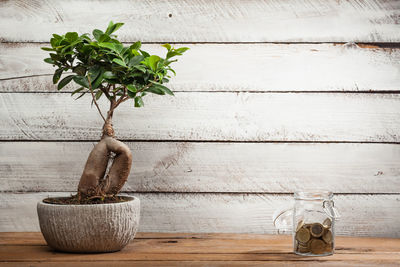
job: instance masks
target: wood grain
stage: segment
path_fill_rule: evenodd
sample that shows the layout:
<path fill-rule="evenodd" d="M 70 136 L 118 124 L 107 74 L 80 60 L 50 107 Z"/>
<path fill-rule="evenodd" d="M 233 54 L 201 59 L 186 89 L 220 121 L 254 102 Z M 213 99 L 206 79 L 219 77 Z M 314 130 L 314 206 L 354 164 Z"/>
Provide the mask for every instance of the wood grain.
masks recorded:
<path fill-rule="evenodd" d="M 176 44 L 176 46 L 186 46 L 191 48 L 175 65 L 177 76 L 173 78 L 169 86 L 176 91 L 316 91 L 399 91 L 400 77 L 399 73 L 400 65 L 400 49 L 394 48 L 380 48 L 376 46 L 355 46 L 332 44 Z M 0 92 L 57 92 L 56 87 L 52 83 L 51 74 L 55 72 L 52 66 L 43 62 L 44 58 L 48 57 L 48 53 L 39 49 L 49 44 L 0 43 Z M 165 56 L 165 49 L 156 44 L 146 44 L 143 48 L 161 56 Z M 63 90 L 71 92 L 79 86 L 72 84 Z"/>
<path fill-rule="evenodd" d="M 80 263 L 86 264 L 108 263 L 112 266 L 118 262 L 125 263 L 129 262 L 132 264 L 136 262 L 152 264 L 155 260 L 158 265 L 165 266 L 161 262 L 171 262 L 173 267 L 179 261 L 186 266 L 193 262 L 195 266 L 200 266 L 200 260 L 206 266 L 232 266 L 228 263 L 236 265 L 240 263 L 253 262 L 258 266 L 261 261 L 268 265 L 277 266 L 278 262 L 284 264 L 278 266 L 292 266 L 298 263 L 302 266 L 310 266 L 301 264 L 309 263 L 313 266 L 333 266 L 328 263 L 337 263 L 341 266 L 367 266 L 373 263 L 386 266 L 395 266 L 400 258 L 400 240 L 396 239 L 341 237 L 337 237 L 337 249 L 332 257 L 301 257 L 294 255 L 291 251 L 291 240 L 289 236 L 277 236 L 265 235 L 248 239 L 237 238 L 236 234 L 232 234 L 232 239 L 218 238 L 220 234 L 214 234 L 212 239 L 194 238 L 166 239 L 161 238 L 149 239 L 136 239 L 121 251 L 114 253 L 92 254 L 68 254 L 56 252 L 43 244 L 43 239 L 40 233 L 36 233 L 37 239 L 35 244 L 25 244 L 17 246 L 7 242 L 0 246 L 0 262 L 17 263 L 23 264 L 28 262 L 51 263 L 55 264 Z M 23 233 L 14 233 L 14 239 L 23 241 Z"/>
<path fill-rule="evenodd" d="M 123 261 L 95 261 L 96 266 L 101 267 L 111 267 L 130 266 L 134 265 L 135 267 L 162 266 L 183 266 L 198 267 L 223 266 L 227 267 L 236 266 L 247 266 L 252 267 L 256 266 L 281 267 L 293 267 L 293 261 L 274 261 L 270 260 L 266 261 L 232 261 L 228 260 L 220 261 L 206 261 L 202 260 L 194 261 L 147 261 L 125 260 Z M 386 260 L 382 261 L 378 260 L 374 260 L 366 262 L 360 262 L 360 260 L 353 260 L 355 261 L 348 260 L 344 261 L 338 260 L 340 261 L 328 261 L 330 262 L 323 261 L 321 262 L 317 261 L 313 262 L 307 261 L 297 261 L 295 264 L 296 267 L 314 267 L 318 266 L 331 267 L 331 266 L 338 267 L 375 267 L 379 264 L 385 264 L 384 267 L 399 266 L 395 261 L 391 263 Z M 94 262 L 90 261 L 85 262 L 83 261 L 55 262 L 49 261 L 45 262 L 25 261 L 23 263 L 31 267 L 41 266 L 42 267 L 52 267 L 56 264 L 58 267 L 81 266 L 79 267 L 93 266 Z M 21 266 L 21 262 L 2 262 L 1 265 L 9 267 L 12 266 Z"/>
<path fill-rule="evenodd" d="M 230 194 L 162 193 L 140 193 L 135 195 L 141 199 L 142 207 L 142 213 L 139 231 L 146 232 L 200 232 L 251 233 L 277 233 L 272 223 L 272 217 L 274 213 L 291 204 L 292 199 L 291 195 L 271 194 Z M 373 236 L 388 237 L 400 237 L 400 217 L 395 215 L 400 212 L 400 200 L 398 195 L 389 195 L 385 194 L 379 195 L 358 195 L 346 194 L 335 196 L 335 206 L 340 210 L 342 218 L 337 225 L 337 233 L 341 235 Z M 48 196 L 67 196 L 67 192 L 42 192 L 40 193 L 4 193 L 0 194 L 0 211 L 2 215 L 0 219 L 0 232 L 7 231 L 38 231 L 39 227 L 36 212 L 36 202 Z"/>
<path fill-rule="evenodd" d="M 211 252 L 212 250 L 217 253 L 230 252 L 239 252 L 238 248 L 220 247 L 213 250 L 212 245 L 213 242 L 221 243 L 225 241 L 250 247 L 249 243 L 256 247 L 262 244 L 269 245 L 275 247 L 276 251 L 287 248 L 290 249 L 291 245 L 291 235 L 246 234 L 218 233 L 177 233 L 143 232 L 138 232 L 135 237 L 135 243 L 148 244 L 156 244 L 151 248 L 153 251 L 161 249 L 156 247 L 161 245 L 178 243 L 183 244 L 192 244 L 201 238 L 202 242 L 197 246 L 185 246 L 186 252 Z M 348 236 L 337 237 L 335 246 L 336 252 L 341 254 L 359 252 L 398 252 L 400 244 L 400 239 L 394 238 L 364 237 L 357 238 Z M 40 232 L 0 232 L 0 245 L 42 246 L 47 244 Z"/>
<path fill-rule="evenodd" d="M 338 193 L 400 193 L 400 145 L 388 144 L 345 144 L 267 143 L 202 143 L 180 142 L 127 142 L 133 153 L 133 167 L 129 178 L 123 190 L 127 192 L 232 192 L 287 193 L 303 189 L 329 189 Z M 0 142 L 0 191 L 75 191 L 86 159 L 94 143 L 87 142 Z"/>
<path fill-rule="evenodd" d="M 95 28 L 105 28 L 108 20 L 123 21 L 127 24 L 118 33 L 123 41 L 135 41 L 139 39 L 148 42 L 340 42 L 354 41 L 367 42 L 400 42 L 400 34 L 398 21 L 400 5 L 398 1 L 371 0 L 361 1 L 309 0 L 299 1 L 293 0 L 276 2 L 251 0 L 252 1 L 228 0 L 217 1 L 201 0 L 191 1 L 177 0 L 157 1 L 153 0 L 147 1 L 134 0 L 128 1 L 120 0 L 111 2 L 95 0 L 88 1 L 78 0 L 63 2 L 56 2 L 19 0 L 21 1 L 2 1 L 0 7 L 2 22 L 0 26 L 0 41 L 48 41 L 52 33 L 62 33 L 73 30 L 84 33 Z"/>
<path fill-rule="evenodd" d="M 125 140 L 207 140 L 242 141 L 338 141 L 361 142 L 398 142 L 400 129 L 400 94 L 348 94 L 254 93 L 177 93 L 175 97 L 145 96 L 145 108 L 135 109 L 130 101 L 125 103 L 115 114 L 114 125 L 118 138 Z M 2 93 L 0 97 L 0 140 L 97 140 L 100 136 L 101 118 L 95 109 L 91 109 L 89 96 L 74 102 L 68 94 L 30 93 Z M 108 106 L 104 99 L 100 106 L 104 109 Z"/>

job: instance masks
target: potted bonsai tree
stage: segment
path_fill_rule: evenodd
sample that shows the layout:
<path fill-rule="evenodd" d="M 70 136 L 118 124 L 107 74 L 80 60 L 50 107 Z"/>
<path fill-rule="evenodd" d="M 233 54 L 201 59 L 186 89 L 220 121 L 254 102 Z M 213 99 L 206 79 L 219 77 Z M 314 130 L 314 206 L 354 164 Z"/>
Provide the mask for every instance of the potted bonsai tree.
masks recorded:
<path fill-rule="evenodd" d="M 124 102 L 130 102 L 136 107 L 143 107 L 143 97 L 149 93 L 161 95 L 173 95 L 172 91 L 163 85 L 169 81 L 171 73 L 176 74 L 170 65 L 177 60 L 172 58 L 182 55 L 188 48 L 184 47 L 174 48 L 168 44 L 163 45 L 167 50 L 165 58 L 150 54 L 142 49 L 139 41 L 129 45 L 123 45 L 113 33 L 124 24 L 110 22 L 105 32 L 97 29 L 93 30 L 93 37 L 88 34 L 79 35 L 75 32 L 69 32 L 64 35 L 54 34 L 50 41 L 51 47 L 43 47 L 42 49 L 50 52 L 50 57 L 43 60 L 57 68 L 53 76 L 53 83 L 57 84 L 57 89 L 61 90 L 72 81 L 80 87 L 71 93 L 78 99 L 85 95 L 90 95 L 92 104 L 96 107 L 104 123 L 102 128 L 100 141 L 95 145 L 89 155 L 81 177 L 76 194 L 69 197 L 48 198 L 38 203 L 38 213 L 41 230 L 49 246 L 61 251 L 84 252 L 104 252 L 121 250 L 133 238 L 137 230 L 140 210 L 139 198 L 118 196 L 129 175 L 132 163 L 132 154 L 128 146 L 116 139 L 112 121 L 115 110 Z M 109 107 L 107 112 L 103 113 L 98 102 L 101 97 L 108 99 Z M 62 74 L 67 74 L 62 79 Z"/>

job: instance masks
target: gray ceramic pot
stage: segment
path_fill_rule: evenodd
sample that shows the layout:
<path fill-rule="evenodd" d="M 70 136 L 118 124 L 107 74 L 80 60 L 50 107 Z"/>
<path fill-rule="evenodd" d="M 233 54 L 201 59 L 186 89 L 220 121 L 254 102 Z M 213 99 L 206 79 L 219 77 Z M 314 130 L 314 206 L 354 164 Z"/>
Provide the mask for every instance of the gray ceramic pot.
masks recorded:
<path fill-rule="evenodd" d="M 48 204 L 41 201 L 37 204 L 37 209 L 41 231 L 48 245 L 53 248 L 60 251 L 85 253 L 98 252 L 111 252 L 120 250 L 126 246 L 134 237 L 138 228 L 140 215 L 140 199 L 131 196 L 129 201 L 109 204 L 79 205 L 68 205 Z"/>

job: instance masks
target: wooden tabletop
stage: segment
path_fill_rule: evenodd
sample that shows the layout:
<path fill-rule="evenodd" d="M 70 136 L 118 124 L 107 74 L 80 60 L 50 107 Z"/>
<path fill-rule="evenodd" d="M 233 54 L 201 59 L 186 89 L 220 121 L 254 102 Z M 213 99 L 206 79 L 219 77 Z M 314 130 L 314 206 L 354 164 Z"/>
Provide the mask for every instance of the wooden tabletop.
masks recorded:
<path fill-rule="evenodd" d="M 337 237 L 335 255 L 323 257 L 301 257 L 292 253 L 291 237 L 282 235 L 217 234 L 192 234 L 170 233 L 139 233 L 133 242 L 120 252 L 99 254 L 77 254 L 56 252 L 48 247 L 40 233 L 0 233 L 0 266 L 93 266 L 208 266 L 342 266 L 400 266 L 400 239 L 348 237 Z"/>

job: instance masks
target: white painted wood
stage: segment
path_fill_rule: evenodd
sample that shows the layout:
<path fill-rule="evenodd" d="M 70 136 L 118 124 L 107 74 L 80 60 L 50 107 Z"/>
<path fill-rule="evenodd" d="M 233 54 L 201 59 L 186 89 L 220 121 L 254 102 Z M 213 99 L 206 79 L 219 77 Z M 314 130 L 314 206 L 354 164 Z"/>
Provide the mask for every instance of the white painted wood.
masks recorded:
<path fill-rule="evenodd" d="M 62 33 L 73 30 L 84 33 L 96 28 L 105 29 L 109 20 L 122 21 L 127 24 L 118 33 L 123 40 L 128 41 L 142 40 L 149 42 L 251 42 L 282 41 L 286 42 L 301 41 L 326 42 L 333 41 L 400 42 L 400 26 L 398 22 L 400 3 L 395 0 L 368 0 L 362 1 L 310 0 L 266 1 L 252 0 L 248 1 L 232 0 L 197 0 L 193 1 L 175 0 L 158 1 L 154 0 L 145 1 L 137 0 L 126 1 L 122 0 L 106 1 L 92 0 L 52 1 L 36 0 L 38 1 L 20 0 L 18 1 L 2 1 L 0 5 L 0 39 L 4 41 L 48 41 L 52 33 Z"/>
<path fill-rule="evenodd" d="M 174 66 L 178 75 L 174 77 L 169 85 L 173 90 L 182 91 L 400 91 L 400 49 L 378 48 L 328 44 L 180 44 L 175 46 L 187 46 L 191 48 Z M 49 45 L 45 44 L 0 44 L 0 80 L 0 92 L 57 92 L 56 86 L 52 84 L 51 74 L 54 73 L 54 68 L 42 60 L 48 56 L 48 52 L 42 51 L 40 47 Z M 146 44 L 144 49 L 161 56 L 165 55 L 165 48 L 154 44 Z M 62 91 L 72 91 L 79 86 L 73 85 Z"/>
<path fill-rule="evenodd" d="M 354 94 L 252 93 L 177 93 L 175 97 L 153 95 L 145 96 L 145 108 L 134 108 L 131 101 L 124 103 L 115 113 L 114 125 L 118 138 L 126 140 L 228 140 L 251 141 L 353 141 L 398 142 L 400 138 L 400 94 Z M 0 140 L 97 140 L 100 136 L 102 121 L 95 108 L 91 108 L 89 95 L 75 102 L 68 94 L 30 93 L 2 93 L 0 97 Z M 109 107 L 104 98 L 100 106 L 104 109 Z"/>
<path fill-rule="evenodd" d="M 339 193 L 400 193 L 400 145 L 384 144 L 350 144 L 262 143 L 216 143 L 154 142 L 127 142 L 133 153 L 133 168 L 123 191 L 128 192 L 238 192 L 273 192 L 286 193 L 304 189 L 327 189 Z M 94 144 L 90 142 L 1 142 L 0 147 L 0 191 L 72 191 L 76 190 L 87 157 Z"/>
<path fill-rule="evenodd" d="M 278 209 L 291 203 L 291 195 L 260 194 L 133 194 L 141 199 L 141 219 L 138 231 L 145 232 L 184 232 L 261 233 L 276 233 L 272 221 L 273 213 Z M 337 234 L 342 235 L 374 236 L 389 237 L 400 237 L 400 217 L 396 215 L 400 213 L 400 206 L 399 195 L 337 195 L 335 199 L 335 205 L 341 212 L 342 218 L 337 224 Z M 7 193 L 0 194 L 0 231 L 39 231 L 36 209 L 36 202 L 48 196 L 57 196 L 68 195 L 68 193 L 44 192 L 40 193 L 15 194 Z"/>

